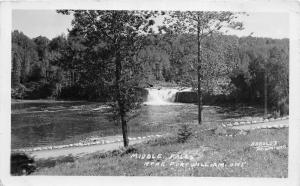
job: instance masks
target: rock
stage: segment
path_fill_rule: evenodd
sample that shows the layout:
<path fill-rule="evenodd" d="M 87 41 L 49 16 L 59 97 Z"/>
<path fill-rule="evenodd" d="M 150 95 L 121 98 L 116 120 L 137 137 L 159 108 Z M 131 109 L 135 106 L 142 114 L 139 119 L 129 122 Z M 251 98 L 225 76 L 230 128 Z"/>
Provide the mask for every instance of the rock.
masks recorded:
<path fill-rule="evenodd" d="M 177 92 L 175 95 L 175 102 L 186 103 L 197 103 L 197 93 L 192 91 L 179 91 L 181 92 Z"/>

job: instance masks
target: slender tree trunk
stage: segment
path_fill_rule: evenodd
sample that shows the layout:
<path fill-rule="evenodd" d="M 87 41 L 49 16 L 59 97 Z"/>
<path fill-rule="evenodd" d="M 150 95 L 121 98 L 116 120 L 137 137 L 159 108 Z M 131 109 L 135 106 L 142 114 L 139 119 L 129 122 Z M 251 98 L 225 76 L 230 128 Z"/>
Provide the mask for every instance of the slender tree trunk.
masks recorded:
<path fill-rule="evenodd" d="M 197 71 L 197 75 L 198 81 L 197 79 L 198 87 L 198 123 L 201 124 L 202 122 L 202 100 L 201 83 L 201 60 L 200 58 L 201 54 L 200 43 L 200 23 L 198 23 L 197 32 L 197 63 L 198 64 Z"/>
<path fill-rule="evenodd" d="M 124 116 L 121 116 L 122 129 L 123 141 L 124 147 L 128 147 L 129 143 L 128 134 L 128 130 L 127 121 L 126 121 Z"/>
<path fill-rule="evenodd" d="M 266 68 L 264 71 L 264 115 L 266 118 L 268 113 L 267 106 L 267 93 L 268 95 L 267 90 L 267 77 Z"/>
<path fill-rule="evenodd" d="M 119 108 L 119 112 L 121 121 L 123 138 L 124 147 L 128 147 L 129 142 L 128 135 L 128 129 L 126 118 L 126 114 L 124 106 L 124 103 L 122 99 L 120 85 L 120 79 L 122 70 L 122 66 L 119 54 L 117 52 L 115 61 L 116 67 L 115 75 L 116 77 L 116 86 L 117 100 Z"/>

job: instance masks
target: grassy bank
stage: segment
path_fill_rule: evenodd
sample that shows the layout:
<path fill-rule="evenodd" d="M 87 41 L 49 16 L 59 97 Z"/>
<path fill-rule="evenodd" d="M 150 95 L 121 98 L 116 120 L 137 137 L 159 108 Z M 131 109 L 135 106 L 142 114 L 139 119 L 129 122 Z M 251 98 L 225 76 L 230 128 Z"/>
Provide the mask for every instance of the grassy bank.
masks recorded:
<path fill-rule="evenodd" d="M 258 150 L 252 146 L 253 142 L 277 142 L 277 146 L 288 145 L 288 129 L 271 129 L 253 130 L 247 134 L 230 137 L 218 132 L 201 131 L 201 127 L 194 125 L 190 125 L 194 134 L 188 140 L 183 143 L 178 141 L 177 129 L 173 131 L 173 135 L 149 141 L 142 144 L 134 145 L 128 151 L 120 150 L 104 153 L 91 154 L 80 158 L 69 158 L 57 160 L 45 160 L 39 162 L 40 168 L 33 175 L 100 175 L 104 176 L 113 175 L 118 176 L 122 175 L 131 176 L 196 176 L 249 177 L 287 177 L 288 173 L 288 148 L 268 150 Z M 149 159 L 137 158 L 144 154 L 152 154 L 153 156 Z M 184 158 L 193 156 L 195 159 Z M 159 153 L 162 158 L 156 158 Z M 182 159 L 177 157 L 183 157 Z"/>

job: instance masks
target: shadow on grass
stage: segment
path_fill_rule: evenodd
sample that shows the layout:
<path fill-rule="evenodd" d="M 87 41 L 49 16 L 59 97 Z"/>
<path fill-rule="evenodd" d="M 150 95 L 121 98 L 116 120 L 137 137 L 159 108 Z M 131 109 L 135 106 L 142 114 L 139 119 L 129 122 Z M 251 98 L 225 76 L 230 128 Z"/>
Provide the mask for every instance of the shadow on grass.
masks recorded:
<path fill-rule="evenodd" d="M 67 156 L 57 157 L 55 158 L 41 159 L 37 161 L 36 162 L 37 167 L 40 168 L 50 168 L 56 166 L 58 164 L 67 163 L 71 163 L 75 162 L 76 159 L 77 158 L 71 155 L 69 155 Z"/>

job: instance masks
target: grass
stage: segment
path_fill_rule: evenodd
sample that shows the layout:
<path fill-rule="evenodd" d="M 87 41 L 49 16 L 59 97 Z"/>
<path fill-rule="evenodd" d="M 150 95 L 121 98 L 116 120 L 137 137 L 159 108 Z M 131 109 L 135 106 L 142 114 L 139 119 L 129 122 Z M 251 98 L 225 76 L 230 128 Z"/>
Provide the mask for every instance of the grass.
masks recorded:
<path fill-rule="evenodd" d="M 288 148 L 279 150 L 259 151 L 249 145 L 253 142 L 260 142 L 277 141 L 282 145 L 288 145 L 288 129 L 264 129 L 251 131 L 245 135 L 238 135 L 233 137 L 225 136 L 224 133 L 237 135 L 238 131 L 230 130 L 225 131 L 220 129 L 203 132 L 202 129 L 206 129 L 214 127 L 219 127 L 221 123 L 227 120 L 237 120 L 244 121 L 258 117 L 262 117 L 262 110 L 251 107 L 236 108 L 232 107 L 219 107 L 215 106 L 205 107 L 203 111 L 204 121 L 200 127 L 197 123 L 197 105 L 188 104 L 169 107 L 143 107 L 142 114 L 129 123 L 129 137 L 140 136 L 156 133 L 169 133 L 169 136 L 153 140 L 132 146 L 136 151 L 129 152 L 122 149 L 104 153 L 96 153 L 80 157 L 61 157 L 53 159 L 41 160 L 37 162 L 38 170 L 33 174 L 38 175 L 100 175 L 119 176 L 123 175 L 130 176 L 206 176 L 235 177 L 287 177 L 288 173 Z M 108 136 L 121 134 L 121 127 L 112 123 L 106 122 L 103 113 L 83 110 L 80 111 L 30 114 L 17 114 L 12 116 L 12 130 L 17 130 L 19 128 L 35 126 L 41 136 L 51 133 L 56 136 L 55 140 L 52 138 L 47 139 L 53 144 L 65 144 L 74 143 L 92 136 Z M 196 163 L 212 165 L 217 164 L 223 164 L 227 167 L 208 167 L 198 166 L 194 167 L 188 166 L 181 166 L 181 163 L 194 163 L 190 160 L 175 160 L 170 162 L 167 158 L 175 154 L 191 154 L 200 156 Z M 161 154 L 164 158 L 160 160 L 150 160 L 146 162 L 154 162 L 154 165 L 145 166 L 146 160 L 131 158 L 134 153 L 143 154 Z M 83 133 L 74 135 L 70 138 L 65 138 L 64 133 L 70 128 L 69 126 L 75 127 L 80 125 L 89 127 Z M 183 141 L 178 140 L 178 130 L 183 124 L 189 125 L 193 134 Z M 242 163 L 245 162 L 244 166 L 229 166 L 233 163 Z M 155 166 L 160 163 L 164 163 L 169 166 Z M 31 135 L 27 133 L 24 139 L 18 139 L 27 141 L 27 137 Z M 171 167 L 171 162 L 178 163 L 178 166 L 172 165 Z M 48 128 L 41 125 L 48 126 L 47 121 L 51 122 Z"/>
<path fill-rule="evenodd" d="M 212 176 L 227 177 L 287 177 L 288 173 L 288 148 L 278 150 L 258 151 L 254 148 L 250 146 L 252 142 L 259 142 L 278 141 L 279 145 L 288 145 L 288 129 L 268 129 L 254 130 L 245 135 L 239 135 L 232 137 L 225 136 L 217 133 L 207 132 L 200 131 L 204 127 L 191 124 L 193 135 L 184 143 L 178 142 L 177 137 L 177 129 L 173 129 L 173 135 L 149 141 L 142 144 L 138 144 L 131 147 L 132 151 L 117 150 L 111 152 L 90 154 L 80 158 L 76 158 L 72 161 L 58 161 L 50 166 L 41 166 L 33 175 L 66 175 L 113 176 L 204 176 L 208 177 Z M 173 154 L 187 154 L 194 152 L 199 156 L 198 162 L 211 164 L 216 163 L 223 163 L 228 166 L 223 168 L 209 167 L 192 167 L 170 166 L 168 158 Z M 163 159 L 152 159 L 147 161 L 158 163 L 165 162 L 167 166 L 145 166 L 146 159 L 137 159 L 131 157 L 134 153 L 141 154 L 162 154 Z M 238 163 L 245 162 L 244 166 L 230 166 L 230 163 Z M 190 160 L 175 160 L 171 161 L 182 163 L 182 162 L 189 163 Z"/>

